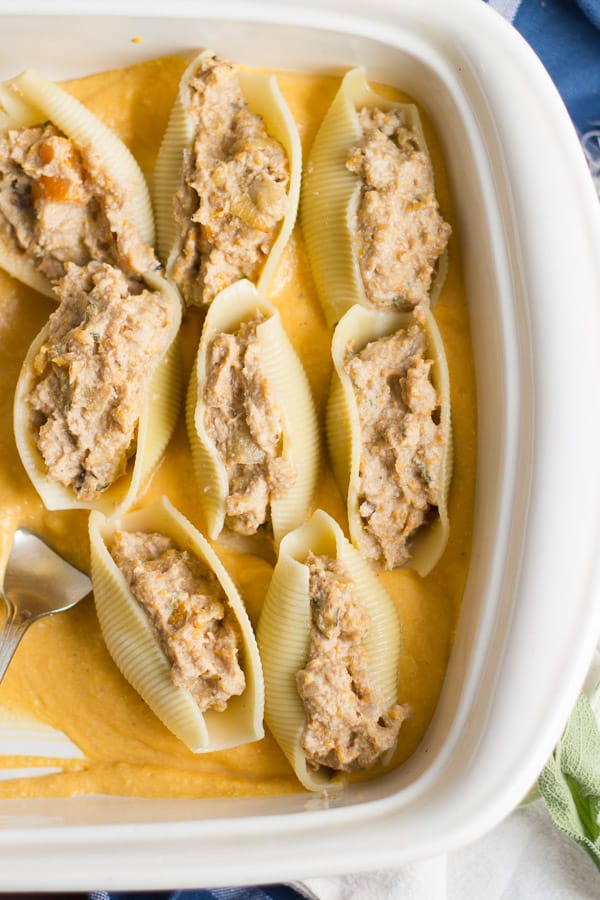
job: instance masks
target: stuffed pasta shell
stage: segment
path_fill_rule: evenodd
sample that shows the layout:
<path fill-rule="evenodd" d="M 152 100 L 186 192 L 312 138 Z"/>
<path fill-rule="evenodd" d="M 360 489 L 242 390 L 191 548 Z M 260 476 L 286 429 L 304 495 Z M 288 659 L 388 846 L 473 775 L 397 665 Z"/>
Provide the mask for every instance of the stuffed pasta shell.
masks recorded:
<path fill-rule="evenodd" d="M 264 536 L 266 529 L 277 544 L 284 534 L 301 523 L 309 512 L 319 464 L 319 440 L 316 414 L 310 388 L 303 367 L 284 330 L 277 309 L 262 298 L 250 281 L 242 280 L 219 294 L 208 310 L 188 391 L 187 404 L 187 424 L 205 529 L 212 540 L 224 530 L 244 536 Z"/>
<path fill-rule="evenodd" d="M 330 325 L 336 323 L 346 310 L 355 304 L 382 311 L 410 309 L 434 301 L 446 276 L 446 248 L 451 228 L 442 218 L 436 200 L 432 167 L 416 106 L 389 101 L 369 88 L 362 68 L 348 71 L 313 143 L 304 175 L 301 202 L 301 221 L 309 258 L 322 305 Z"/>
<path fill-rule="evenodd" d="M 159 274 L 150 274 L 135 289 L 122 271 L 106 263 L 92 262 L 82 268 L 68 262 L 65 275 L 54 285 L 60 304 L 32 344 L 26 356 L 17 384 L 14 402 L 14 433 L 21 461 L 47 509 L 97 509 L 109 514 L 130 506 L 147 481 L 163 453 L 173 431 L 181 403 L 182 383 L 177 335 L 181 319 L 181 301 L 175 288 Z"/>
<path fill-rule="evenodd" d="M 335 329 L 332 342 L 333 376 L 327 412 L 327 437 L 331 459 L 340 490 L 346 498 L 351 541 L 376 567 L 390 569 L 400 566 L 412 567 L 425 576 L 439 560 L 447 543 L 449 530 L 447 500 L 452 468 L 452 442 L 448 369 L 441 336 L 431 312 L 422 318 L 409 313 L 377 313 L 356 305 L 344 315 Z"/>
<path fill-rule="evenodd" d="M 262 738 L 264 694 L 260 660 L 250 621 L 235 585 L 205 538 L 164 497 L 150 507 L 109 520 L 97 511 L 91 514 L 89 524 L 93 589 L 98 617 L 107 648 L 123 674 L 166 726 L 194 752 L 215 751 Z"/>
<path fill-rule="evenodd" d="M 344 536 L 337 522 L 320 509 L 303 525 L 284 537 L 256 632 L 265 677 L 265 719 L 303 786 L 314 791 L 341 785 L 349 772 L 364 770 L 389 760 L 408 709 L 398 703 L 398 669 L 401 649 L 399 621 L 395 605 L 369 566 Z"/>
<path fill-rule="evenodd" d="M 263 292 L 267 290 L 277 264 L 295 222 L 300 189 L 301 149 L 297 128 L 274 77 L 241 72 L 238 67 L 206 50 L 198 56 L 184 73 L 155 168 L 154 189 L 159 254 L 188 304 L 208 305 L 220 291 L 241 278 L 250 279 Z"/>
<path fill-rule="evenodd" d="M 0 87 L 0 265 L 15 277 L 52 298 L 52 283 L 64 276 L 66 264 L 70 262 L 82 266 L 93 260 L 116 266 L 133 278 L 158 267 L 153 249 L 154 225 L 149 193 L 142 171 L 131 153 L 116 135 L 76 98 L 35 71 L 30 69 Z"/>

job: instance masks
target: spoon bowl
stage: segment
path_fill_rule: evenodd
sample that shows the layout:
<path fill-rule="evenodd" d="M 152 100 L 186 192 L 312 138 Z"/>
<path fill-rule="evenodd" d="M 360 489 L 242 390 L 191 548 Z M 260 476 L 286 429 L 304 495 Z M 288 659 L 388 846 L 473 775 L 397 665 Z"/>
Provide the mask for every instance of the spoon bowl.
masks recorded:
<path fill-rule="evenodd" d="M 40 618 L 70 609 L 91 592 L 91 581 L 88 576 L 67 562 L 40 537 L 26 528 L 19 528 L 15 532 L 4 576 L 2 594 L 7 610 L 6 620 L 0 634 L 0 677 L 1 681 L 19 643 L 29 626 Z"/>

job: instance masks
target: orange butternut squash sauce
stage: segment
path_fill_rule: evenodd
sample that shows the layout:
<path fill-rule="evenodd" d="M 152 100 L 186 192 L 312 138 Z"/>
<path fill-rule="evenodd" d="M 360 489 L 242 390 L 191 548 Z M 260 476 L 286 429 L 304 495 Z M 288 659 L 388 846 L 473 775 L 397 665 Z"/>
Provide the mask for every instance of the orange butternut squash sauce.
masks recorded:
<path fill-rule="evenodd" d="M 60 797 L 96 793 L 155 797 L 258 796 L 300 790 L 291 769 L 272 737 L 227 751 L 194 756 L 158 720 L 117 670 L 103 643 L 91 598 L 71 611 L 36 623 L 27 633 L 0 688 L 0 711 L 10 715 L 21 714 L 63 731 L 84 752 L 83 760 L 49 760 L 44 757 L 0 756 L 0 768 L 58 766 L 60 773 L 0 781 L 0 797 Z M 398 765 L 416 749 L 431 719 L 442 685 L 469 564 L 476 461 L 474 377 L 467 310 L 462 283 L 458 237 L 447 176 L 436 136 L 425 120 L 426 135 L 433 158 L 437 192 L 443 216 L 455 227 L 449 249 L 449 277 L 435 312 L 446 346 L 451 376 L 455 463 L 450 499 L 451 539 L 441 562 L 425 580 L 404 569 L 380 576 L 397 604 L 403 631 L 403 652 L 399 676 L 400 702 L 411 705 L 414 714 L 402 727 L 393 765 Z M 0 272 L 0 533 L 0 562 L 3 568 L 15 528 L 23 524 L 37 531 L 74 564 L 88 569 L 87 513 L 46 511 L 22 468 L 12 436 L 12 397 L 25 351 L 53 309 L 53 303 Z M 150 173 L 186 59 L 166 58 L 68 83 L 66 87 L 112 127 L 132 149 L 146 174 Z M 330 336 L 318 303 L 298 226 L 278 268 L 269 299 L 281 309 L 283 323 L 302 358 L 321 414 L 325 405 L 331 369 L 328 361 Z M 140 504 L 148 504 L 164 493 L 193 522 L 198 525 L 190 456 L 183 418 Z M 339 85 L 338 78 L 282 73 L 279 83 L 298 124 L 305 156 L 316 130 Z M 262 560 L 215 545 L 239 587 L 254 624 L 257 620 L 272 568 Z M 324 462 L 317 493 L 319 505 L 346 527 L 344 503 Z M 197 309 L 185 314 L 182 330 L 185 364 L 189 372 L 199 337 L 201 321 Z M 0 713 L 0 755 L 3 749 Z"/>

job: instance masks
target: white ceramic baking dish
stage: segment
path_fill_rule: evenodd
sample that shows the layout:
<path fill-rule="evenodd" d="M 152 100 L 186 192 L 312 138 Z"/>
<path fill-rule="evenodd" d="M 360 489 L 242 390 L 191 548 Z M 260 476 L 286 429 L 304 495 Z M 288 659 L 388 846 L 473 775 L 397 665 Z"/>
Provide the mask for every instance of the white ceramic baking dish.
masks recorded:
<path fill-rule="evenodd" d="M 76 76 L 167 53 L 209 45 L 244 63 L 328 73 L 363 63 L 371 78 L 401 86 L 427 108 L 443 141 L 458 212 L 476 361 L 479 404 L 479 462 L 473 558 L 455 645 L 436 718 L 420 748 L 402 768 L 368 785 L 358 786 L 333 799 L 301 794 L 266 800 L 151 801 L 98 797 L 65 801 L 0 801 L 0 871 L 3 890 L 191 887 L 260 882 L 388 867 L 457 847 L 489 829 L 521 800 L 550 753 L 581 685 L 600 627 L 600 468 L 594 463 L 600 449 L 597 386 L 600 382 L 600 218 L 590 178 L 567 114 L 540 63 L 512 30 L 480 0 L 318 0 L 303 3 L 172 0 L 167 4 L 107 0 L 86 3 L 22 3 L 16 16 L 13 3 L 0 2 L 0 78 L 33 64 L 51 77 Z"/>

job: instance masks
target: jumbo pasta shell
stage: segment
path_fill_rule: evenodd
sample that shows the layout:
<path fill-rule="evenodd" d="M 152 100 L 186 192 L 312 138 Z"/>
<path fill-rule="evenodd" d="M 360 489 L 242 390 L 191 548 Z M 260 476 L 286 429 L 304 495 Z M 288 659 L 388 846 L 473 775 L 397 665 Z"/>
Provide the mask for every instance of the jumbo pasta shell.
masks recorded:
<path fill-rule="evenodd" d="M 358 209 L 361 187 L 360 177 L 346 169 L 346 159 L 349 149 L 360 141 L 362 135 L 357 110 L 376 107 L 386 112 L 395 109 L 402 109 L 409 129 L 416 135 L 419 148 L 427 154 L 427 146 L 416 106 L 390 101 L 369 88 L 363 68 L 356 68 L 346 74 L 314 140 L 304 173 L 300 204 L 300 219 L 307 250 L 320 301 L 329 324 L 334 325 L 349 308 L 356 304 L 371 308 L 366 295 L 352 234 L 352 223 Z M 441 290 L 447 273 L 447 258 L 445 252 L 439 259 L 430 292 L 430 300 L 433 305 Z"/>
<path fill-rule="evenodd" d="M 196 480 L 200 488 L 198 500 L 206 532 L 211 539 L 216 539 L 223 530 L 225 519 L 225 501 L 229 491 L 228 477 L 224 462 L 207 432 L 204 393 L 207 377 L 207 350 L 217 333 L 235 333 L 243 322 L 252 318 L 258 311 L 265 317 L 257 329 L 265 375 L 284 423 L 284 444 L 282 454 L 294 463 L 297 473 L 295 484 L 280 498 L 271 502 L 271 521 L 275 545 L 288 532 L 303 522 L 310 510 L 319 464 L 319 440 L 316 414 L 308 380 L 301 363 L 282 325 L 278 310 L 264 299 L 249 281 L 241 280 L 219 294 L 208 309 L 187 395 L 186 417 Z"/>
<path fill-rule="evenodd" d="M 326 428 L 329 451 L 337 483 L 346 499 L 351 540 L 356 547 L 361 547 L 363 526 L 359 510 L 359 469 L 361 457 L 361 430 L 357 404 L 351 380 L 343 365 L 349 350 L 359 352 L 369 343 L 417 323 L 411 313 L 387 313 L 371 311 L 356 305 L 343 316 L 335 329 L 332 341 L 332 357 L 334 368 L 327 409 Z M 445 443 L 440 476 L 441 487 L 435 520 L 419 529 L 412 543 L 412 555 L 406 566 L 414 569 L 422 576 L 428 574 L 438 562 L 447 544 L 449 533 L 448 507 L 447 502 L 453 464 L 453 449 L 451 419 L 449 374 L 443 342 L 433 315 L 428 313 L 423 323 L 418 323 L 426 334 L 427 354 L 433 361 L 431 380 L 438 394 L 441 435 Z"/>
<path fill-rule="evenodd" d="M 136 227 L 142 240 L 151 248 L 154 244 L 154 221 L 149 191 L 143 174 L 135 158 L 117 135 L 78 100 L 62 88 L 32 69 L 26 69 L 23 73 L 0 86 L 0 131 L 51 123 L 81 149 L 90 149 L 102 162 L 102 169 L 108 180 L 122 189 L 124 197 L 123 219 Z M 0 265 L 15 277 L 50 297 L 54 297 L 49 280 L 22 251 L 5 240 L 0 238 Z"/>
<path fill-rule="evenodd" d="M 264 691 L 261 664 L 250 621 L 235 585 L 205 538 L 163 497 L 153 505 L 121 517 L 108 519 L 98 512 L 92 512 L 89 522 L 92 578 L 95 602 L 102 633 L 109 651 L 122 673 L 166 726 L 194 752 L 216 751 L 259 739 L 263 736 Z M 209 567 L 217 577 L 238 625 L 241 638 L 240 658 L 246 681 L 243 693 L 230 699 L 224 711 L 207 710 L 203 714 L 188 689 L 174 685 L 170 674 L 171 666 L 156 638 L 146 613 L 131 592 L 123 575 L 110 554 L 109 545 L 116 530 L 164 533 L 182 550 L 188 550 Z"/>
<path fill-rule="evenodd" d="M 46 340 L 50 326 L 48 322 L 32 343 L 25 358 L 17 383 L 14 400 L 13 417 L 15 440 L 22 463 L 47 510 L 86 509 L 97 510 L 109 516 L 128 509 L 144 488 L 164 452 L 172 434 L 180 410 L 183 388 L 178 333 L 181 321 L 181 302 L 177 290 L 160 273 L 146 273 L 145 281 L 149 289 L 166 295 L 171 318 L 168 332 L 166 349 L 155 365 L 146 387 L 142 406 L 139 413 L 135 454 L 128 467 L 127 472 L 106 490 L 90 500 L 79 500 L 73 490 L 49 477 L 45 463 L 36 445 L 30 422 L 30 411 L 27 398 L 36 382 L 33 364 L 39 350 Z"/>
<path fill-rule="evenodd" d="M 10 128 L 29 127 L 41 121 L 42 112 L 36 105 L 25 101 L 11 82 L 0 83 L 0 129 L 4 131 Z"/>
<path fill-rule="evenodd" d="M 174 214 L 174 198 L 182 182 L 185 161 L 191 151 L 195 134 L 195 124 L 189 113 L 190 97 L 189 84 L 202 61 L 215 55 L 212 51 L 206 50 L 197 56 L 184 72 L 157 159 L 153 182 L 153 195 L 157 226 L 157 246 L 160 259 L 164 262 L 168 274 L 172 273 L 174 264 L 181 250 L 182 240 Z M 263 264 L 256 285 L 261 294 L 267 292 L 282 253 L 294 227 L 298 208 L 302 167 L 302 151 L 297 126 L 281 92 L 275 75 L 263 75 L 240 71 L 239 76 L 241 88 L 250 110 L 262 118 L 268 135 L 278 141 L 284 149 L 288 158 L 289 176 L 286 213 L 277 228 L 277 235 Z"/>
<path fill-rule="evenodd" d="M 305 711 L 296 686 L 296 674 L 306 665 L 309 649 L 309 636 L 311 625 L 311 603 L 309 591 L 309 573 L 306 561 L 309 551 L 341 561 L 346 565 L 352 580 L 354 598 L 368 610 L 371 621 L 365 645 L 367 652 L 371 678 L 385 706 L 390 708 L 398 699 L 398 669 L 401 651 L 400 628 L 396 607 L 372 570 L 347 540 L 338 524 L 322 510 L 316 510 L 307 522 L 286 536 L 281 543 L 278 558 L 257 627 L 257 637 L 265 681 L 265 718 L 270 729 L 304 787 L 315 791 L 342 786 L 346 776 L 309 767 L 301 747 L 301 737 L 305 722 Z"/>

